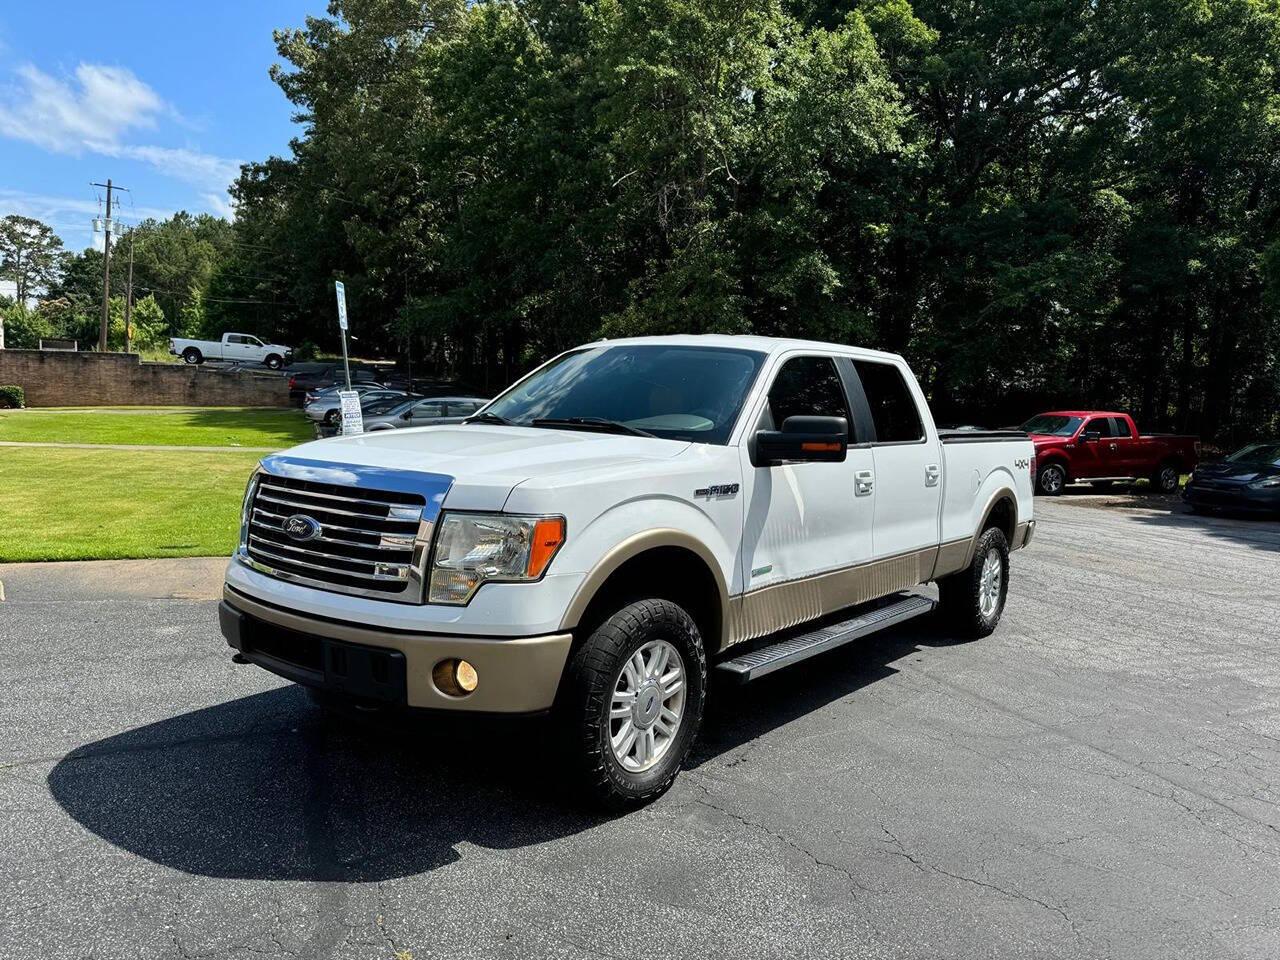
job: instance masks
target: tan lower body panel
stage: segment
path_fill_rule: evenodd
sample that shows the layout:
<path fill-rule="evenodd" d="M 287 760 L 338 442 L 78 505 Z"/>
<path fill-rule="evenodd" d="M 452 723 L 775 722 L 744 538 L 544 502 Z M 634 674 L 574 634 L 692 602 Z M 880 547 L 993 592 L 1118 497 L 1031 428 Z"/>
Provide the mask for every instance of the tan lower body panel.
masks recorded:
<path fill-rule="evenodd" d="M 305 634 L 401 651 L 406 660 L 408 706 L 451 710 L 523 713 L 551 708 L 571 645 L 570 633 L 526 638 L 494 639 L 436 634 L 383 633 L 374 629 L 319 620 L 258 603 L 236 591 L 224 589 L 225 602 L 251 616 Z M 446 658 L 465 659 L 476 668 L 478 683 L 476 690 L 466 697 L 450 696 L 437 688 L 431 677 L 435 665 Z"/>
<path fill-rule="evenodd" d="M 729 635 L 727 646 L 789 628 L 839 610 L 920 585 L 930 580 L 938 553 L 938 547 L 931 547 L 822 574 L 764 587 L 743 595 L 732 605 Z"/>

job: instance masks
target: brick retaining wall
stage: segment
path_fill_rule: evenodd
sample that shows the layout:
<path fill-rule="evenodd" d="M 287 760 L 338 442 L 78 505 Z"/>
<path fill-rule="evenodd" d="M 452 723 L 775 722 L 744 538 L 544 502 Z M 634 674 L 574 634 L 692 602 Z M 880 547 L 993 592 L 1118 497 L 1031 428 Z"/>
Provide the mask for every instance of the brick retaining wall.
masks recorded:
<path fill-rule="evenodd" d="M 285 406 L 289 405 L 287 376 L 217 370 L 207 367 L 144 362 L 135 354 L 0 349 L 0 385 L 21 385 L 28 407 L 104 405 L 243 406 Z"/>

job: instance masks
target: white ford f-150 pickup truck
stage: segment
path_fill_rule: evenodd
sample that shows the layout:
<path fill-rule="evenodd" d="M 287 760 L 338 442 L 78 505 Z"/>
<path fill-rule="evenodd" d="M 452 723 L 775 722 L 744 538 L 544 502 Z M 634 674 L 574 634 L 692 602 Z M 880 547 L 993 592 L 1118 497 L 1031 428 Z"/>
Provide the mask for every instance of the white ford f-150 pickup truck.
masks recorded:
<path fill-rule="evenodd" d="M 205 341 L 171 337 L 169 344 L 169 353 L 180 357 L 188 364 L 199 364 L 207 360 L 261 362 L 273 370 L 278 370 L 292 360 L 292 348 L 277 344 L 265 344 L 258 338 L 252 335 L 237 333 L 224 333 L 219 341 Z"/>
<path fill-rule="evenodd" d="M 462 423 L 322 440 L 264 458 L 245 490 L 239 548 L 228 567 L 219 622 L 237 656 L 307 686 L 322 704 L 344 699 L 366 707 L 535 714 L 553 710 L 573 764 L 590 790 L 613 806 L 644 802 L 669 787 L 698 732 L 710 668 L 741 682 L 940 607 L 956 634 L 984 636 L 1000 621 L 1008 585 L 1008 555 L 1032 539 L 1034 454 L 1031 441 L 1021 432 L 939 432 L 910 368 L 900 356 L 831 344 L 752 337 L 680 336 L 597 342 L 554 357 Z"/>

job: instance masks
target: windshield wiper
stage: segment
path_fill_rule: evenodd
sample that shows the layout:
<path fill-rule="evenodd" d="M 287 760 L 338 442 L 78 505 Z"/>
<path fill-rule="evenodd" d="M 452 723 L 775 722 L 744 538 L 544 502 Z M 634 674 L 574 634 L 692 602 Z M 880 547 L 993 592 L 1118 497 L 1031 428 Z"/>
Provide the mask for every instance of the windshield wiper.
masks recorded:
<path fill-rule="evenodd" d="M 461 422 L 464 424 L 476 422 L 481 423 L 489 423 L 503 425 L 517 425 L 511 420 L 490 412 L 482 412 L 466 418 Z"/>
<path fill-rule="evenodd" d="M 563 427 L 581 427 L 615 433 L 653 438 L 659 438 L 654 434 L 621 422 L 595 417 L 567 417 L 565 418 L 537 418 L 532 421 L 532 426 Z"/>

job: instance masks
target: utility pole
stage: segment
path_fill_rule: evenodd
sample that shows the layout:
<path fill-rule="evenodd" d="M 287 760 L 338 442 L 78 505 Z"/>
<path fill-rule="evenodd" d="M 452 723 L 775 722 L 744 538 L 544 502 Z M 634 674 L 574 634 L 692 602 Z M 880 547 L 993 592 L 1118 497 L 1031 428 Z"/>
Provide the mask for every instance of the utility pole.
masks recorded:
<path fill-rule="evenodd" d="M 125 324 L 125 351 L 127 355 L 130 351 L 131 343 L 131 321 L 132 299 L 133 249 L 134 229 L 132 226 L 129 231 L 129 253 L 124 320 Z"/>
<path fill-rule="evenodd" d="M 103 295 L 99 347 L 99 352 L 106 352 L 108 344 L 109 322 L 109 277 L 111 252 L 112 206 L 112 197 L 113 189 L 126 189 L 115 187 L 109 177 L 106 183 L 92 183 L 92 186 L 106 187 L 106 216 L 104 225 L 105 229 L 104 262 Z"/>

